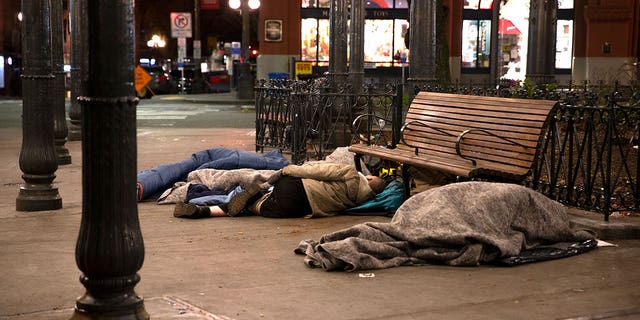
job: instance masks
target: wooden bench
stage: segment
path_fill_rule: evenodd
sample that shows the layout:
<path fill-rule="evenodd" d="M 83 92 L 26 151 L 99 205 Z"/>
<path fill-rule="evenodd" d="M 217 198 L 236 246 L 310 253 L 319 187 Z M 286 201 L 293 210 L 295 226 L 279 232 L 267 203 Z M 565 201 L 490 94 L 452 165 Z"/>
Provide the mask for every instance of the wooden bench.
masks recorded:
<path fill-rule="evenodd" d="M 400 163 L 405 181 L 406 195 L 409 196 L 409 174 L 407 170 L 410 166 L 438 171 L 455 176 L 462 180 L 483 180 L 521 182 L 529 175 L 536 159 L 539 145 L 541 143 L 553 109 L 558 105 L 557 101 L 508 98 L 424 92 L 420 92 L 411 103 L 401 130 L 399 143 L 394 147 L 389 148 L 375 145 L 355 144 L 350 146 L 349 151 L 356 153 L 356 164 L 360 164 L 360 158 L 365 155 Z"/>

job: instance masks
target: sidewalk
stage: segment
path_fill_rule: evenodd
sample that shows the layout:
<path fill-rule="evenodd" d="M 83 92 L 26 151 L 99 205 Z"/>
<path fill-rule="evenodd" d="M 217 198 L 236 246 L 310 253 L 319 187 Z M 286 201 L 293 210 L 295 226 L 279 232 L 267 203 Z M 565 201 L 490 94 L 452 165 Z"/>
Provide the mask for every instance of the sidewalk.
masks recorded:
<path fill-rule="evenodd" d="M 232 92 L 220 93 L 213 93 L 191 94 L 181 94 L 159 95 L 153 97 L 152 99 L 167 100 L 180 100 L 186 102 L 197 103 L 220 104 L 227 104 L 247 106 L 254 106 L 254 100 L 250 99 L 237 99 L 237 92 L 233 91 Z"/>
<path fill-rule="evenodd" d="M 177 219 L 172 216 L 173 207 L 144 201 L 137 206 L 145 245 L 145 262 L 140 272 L 141 280 L 135 291 L 145 299 L 145 307 L 152 319 L 495 319 L 637 319 L 640 315 L 639 299 L 640 275 L 640 240 L 609 239 L 616 247 L 605 247 L 573 257 L 510 268 L 489 266 L 462 268 L 442 266 L 417 266 L 349 273 L 324 271 L 305 267 L 301 256 L 294 255 L 293 250 L 302 239 L 317 239 L 324 234 L 367 221 L 387 222 L 389 218 L 344 216 L 321 219 L 267 219 L 258 217 L 218 218 L 195 220 Z M 20 128 L 0 129 L 0 201 L 0 289 L 0 319 L 69 319 L 76 300 L 85 290 L 78 280 L 80 273 L 75 263 L 75 246 L 82 210 L 81 142 L 67 142 L 73 164 L 58 167 L 54 182 L 63 200 L 62 210 L 39 212 L 15 212 L 15 200 L 22 180 L 19 162 L 22 132 Z M 247 129 L 203 129 L 139 128 L 138 133 L 138 168 L 142 169 L 185 159 L 194 152 L 208 148 L 225 147 L 253 150 L 255 136 Z M 197 95 L 201 102 L 212 98 Z"/>

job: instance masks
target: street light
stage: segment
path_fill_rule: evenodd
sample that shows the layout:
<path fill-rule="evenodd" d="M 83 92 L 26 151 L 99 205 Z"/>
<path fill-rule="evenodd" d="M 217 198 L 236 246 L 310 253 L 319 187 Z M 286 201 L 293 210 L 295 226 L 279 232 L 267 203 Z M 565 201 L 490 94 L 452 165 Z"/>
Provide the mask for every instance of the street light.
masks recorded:
<path fill-rule="evenodd" d="M 252 10 L 258 9 L 260 6 L 260 0 L 248 0 L 247 5 L 248 3 L 249 8 Z M 241 0 L 229 0 L 229 7 L 232 9 L 239 9 L 241 5 Z"/>
<path fill-rule="evenodd" d="M 239 66 L 238 71 L 238 98 L 243 99 L 253 99 L 253 91 L 254 81 L 249 62 L 250 54 L 248 48 L 249 48 L 250 34 L 249 36 L 250 27 L 249 10 L 254 9 L 258 9 L 260 6 L 260 0 L 229 0 L 229 7 L 233 9 L 240 9 L 242 17 L 242 37 L 241 48 L 242 62 Z"/>
<path fill-rule="evenodd" d="M 166 42 L 157 35 L 153 35 L 151 40 L 147 41 L 147 46 L 151 48 L 161 48 L 165 47 L 166 43 Z"/>
<path fill-rule="evenodd" d="M 157 52 L 158 48 L 162 48 L 165 47 L 166 43 L 160 36 L 154 34 L 151 39 L 147 41 L 147 46 L 152 49 L 153 57 L 152 56 L 153 60 L 150 64 L 155 64 L 155 59 L 157 55 Z"/>

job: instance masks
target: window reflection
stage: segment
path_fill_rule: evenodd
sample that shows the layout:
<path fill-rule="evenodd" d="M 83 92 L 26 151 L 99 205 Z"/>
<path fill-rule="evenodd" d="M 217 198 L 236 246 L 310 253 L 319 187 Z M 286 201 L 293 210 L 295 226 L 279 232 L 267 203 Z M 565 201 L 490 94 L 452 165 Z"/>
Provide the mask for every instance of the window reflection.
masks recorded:
<path fill-rule="evenodd" d="M 490 40 L 491 20 L 463 20 L 462 41 L 462 68 L 489 68 L 490 46 Z"/>

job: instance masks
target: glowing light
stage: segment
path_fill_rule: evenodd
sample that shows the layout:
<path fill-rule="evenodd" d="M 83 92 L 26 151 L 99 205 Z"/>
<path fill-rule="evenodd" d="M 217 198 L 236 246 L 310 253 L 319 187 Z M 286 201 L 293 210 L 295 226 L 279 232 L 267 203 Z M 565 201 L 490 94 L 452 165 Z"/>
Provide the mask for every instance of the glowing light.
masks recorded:
<path fill-rule="evenodd" d="M 241 4 L 240 1 L 241 0 L 229 0 L 229 7 L 232 9 L 239 9 Z"/>
<path fill-rule="evenodd" d="M 260 0 L 248 0 L 248 5 L 250 9 L 254 10 L 259 8 L 260 6 Z"/>

